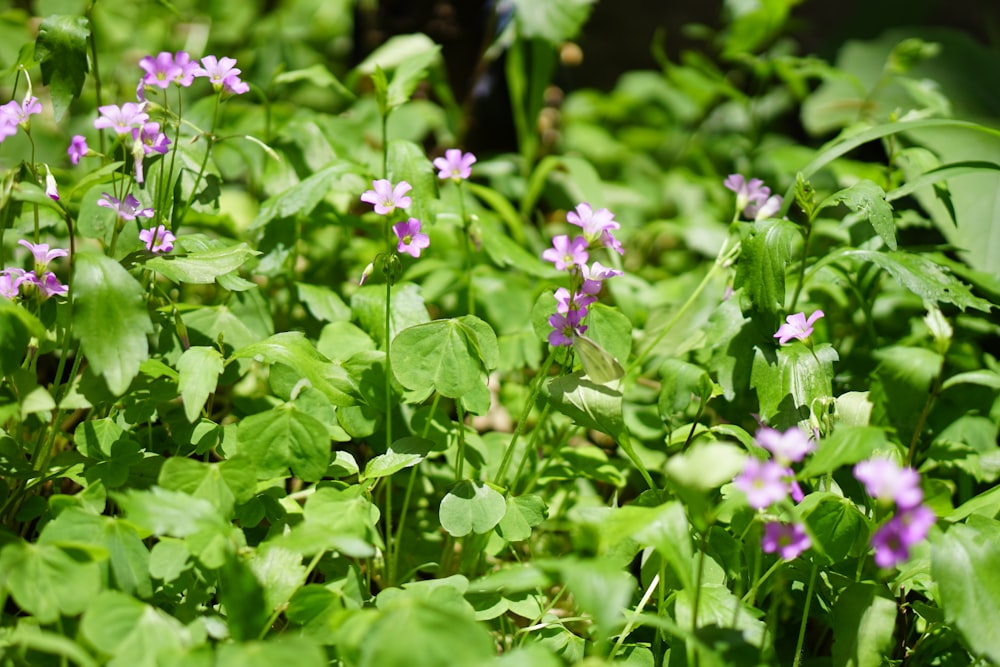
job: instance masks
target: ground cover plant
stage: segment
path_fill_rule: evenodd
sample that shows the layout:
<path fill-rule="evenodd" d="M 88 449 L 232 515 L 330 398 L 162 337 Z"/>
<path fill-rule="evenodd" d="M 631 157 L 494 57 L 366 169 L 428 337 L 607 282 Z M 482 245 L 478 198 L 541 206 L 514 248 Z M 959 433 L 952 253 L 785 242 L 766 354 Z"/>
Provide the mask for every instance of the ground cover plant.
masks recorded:
<path fill-rule="evenodd" d="M 844 45 L 833 62 L 798 53 L 789 21 L 795 2 L 731 3 L 715 28 L 700 27 L 705 49 L 669 58 L 658 41 L 659 71 L 625 71 L 611 91 L 557 89 L 593 5 L 586 0 L 519 0 L 493 8 L 480 70 L 509 91 L 510 151 L 470 152 L 471 104 L 452 91 L 440 45 L 419 32 L 386 38 L 358 62 L 347 55 L 370 2 L 298 0 L 281 3 L 64 2 L 0 4 L 0 603 L 0 662 L 4 665 L 268 665 L 552 667 L 562 665 L 985 665 L 1000 662 L 1000 491 L 1000 371 L 998 367 L 1000 108 L 965 72 L 997 70 L 1000 55 L 957 33 L 896 32 Z"/>

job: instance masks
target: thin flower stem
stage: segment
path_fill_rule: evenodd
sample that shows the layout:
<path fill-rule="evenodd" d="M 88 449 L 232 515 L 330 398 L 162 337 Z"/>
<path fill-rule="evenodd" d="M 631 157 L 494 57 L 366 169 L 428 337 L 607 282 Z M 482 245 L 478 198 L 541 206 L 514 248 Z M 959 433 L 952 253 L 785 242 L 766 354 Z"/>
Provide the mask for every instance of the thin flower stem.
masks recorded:
<path fill-rule="evenodd" d="M 805 276 L 808 254 L 808 250 L 812 227 L 811 221 L 806 226 L 804 234 L 802 257 L 800 267 L 798 279 L 791 303 L 789 307 L 789 312 L 795 312 L 797 303 L 805 281 Z"/>
<path fill-rule="evenodd" d="M 520 479 L 527 461 L 532 451 L 535 451 L 535 444 L 550 411 L 551 405 L 546 403 L 539 417 L 538 422 L 532 431 L 530 440 L 524 451 L 510 486 L 512 493 L 516 491 Z"/>
<path fill-rule="evenodd" d="M 743 602 L 749 603 L 751 606 L 755 606 L 756 596 L 759 587 L 773 574 L 777 571 L 784 562 L 783 560 L 779 559 L 762 575 L 758 577 L 751 588 L 743 598 Z M 756 565 L 756 568 L 759 572 L 759 560 Z"/>
<path fill-rule="evenodd" d="M 180 215 L 176 218 L 176 225 L 172 225 L 172 229 L 176 230 L 183 222 L 192 205 L 205 170 L 216 139 L 215 134 L 221 103 L 222 91 L 220 90 L 216 95 L 211 126 L 211 128 L 205 139 L 207 143 L 204 155 L 198 172 L 193 183 L 191 192 Z"/>
<path fill-rule="evenodd" d="M 458 185 L 460 213 L 462 222 L 463 238 L 463 243 L 465 258 L 465 266 L 467 293 L 468 308 L 469 314 L 475 316 L 475 300 L 473 278 L 473 255 L 471 247 L 471 241 L 469 236 L 470 222 L 466 210 L 464 202 L 464 191 L 461 180 Z"/>
<path fill-rule="evenodd" d="M 806 598 L 801 620 L 792 667 L 800 667 L 805 631 L 809 615 L 809 611 L 813 595 L 817 570 L 817 565 L 815 560 L 812 565 L 809 582 L 806 593 Z"/>
<path fill-rule="evenodd" d="M 547 376 L 548 371 L 555 358 L 555 350 L 552 348 L 535 377 L 529 397 L 525 404 L 514 431 L 511 440 L 508 444 L 502 460 L 494 477 L 493 484 L 501 485 L 512 460 L 515 447 L 518 439 L 523 432 L 527 420 L 533 407 L 543 382 Z"/>
<path fill-rule="evenodd" d="M 99 69 L 99 62 L 96 44 L 96 33 L 93 18 L 93 11 L 98 0 L 93 0 L 85 7 L 85 13 L 89 29 L 88 39 L 91 55 L 91 65 L 93 78 L 95 86 L 95 100 L 98 107 L 103 106 L 102 95 L 102 84 Z M 103 132 L 98 132 L 100 153 L 105 154 L 105 138 Z"/>
<path fill-rule="evenodd" d="M 462 481 L 465 456 L 466 443 L 465 436 L 465 416 L 462 404 L 461 399 L 457 399 L 455 404 L 458 418 L 458 447 L 455 468 L 456 481 Z"/>
<path fill-rule="evenodd" d="M 654 576 L 639 602 L 632 616 L 628 621 L 622 631 L 619 635 L 608 656 L 608 662 L 613 661 L 617 653 L 634 626 L 642 611 L 658 587 L 660 580 L 660 575 L 659 573 Z"/>

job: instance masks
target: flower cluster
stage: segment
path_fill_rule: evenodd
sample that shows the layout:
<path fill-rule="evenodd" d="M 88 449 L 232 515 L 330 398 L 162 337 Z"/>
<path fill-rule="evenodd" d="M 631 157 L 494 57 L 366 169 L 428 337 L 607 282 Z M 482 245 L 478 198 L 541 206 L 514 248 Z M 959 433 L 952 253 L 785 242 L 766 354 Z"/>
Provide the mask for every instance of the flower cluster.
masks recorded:
<path fill-rule="evenodd" d="M 612 212 L 605 208 L 594 211 L 588 203 L 580 203 L 575 210 L 567 213 L 567 221 L 582 228 L 582 233 L 571 238 L 567 235 L 559 235 L 553 238 L 551 247 L 542 252 L 543 259 L 552 262 L 557 270 L 569 272 L 571 288 L 560 288 L 555 293 L 557 309 L 547 322 L 553 328 L 548 337 L 549 343 L 554 346 L 570 346 L 575 338 L 588 328 L 583 323 L 590 305 L 596 301 L 604 280 L 622 275 L 621 271 L 603 265 L 597 261 L 590 263 L 590 251 L 596 247 L 603 247 L 624 254 L 622 246 L 612 233 L 620 227 Z"/>
<path fill-rule="evenodd" d="M 820 318 L 825 316 L 822 310 L 816 310 L 807 319 L 803 311 L 786 317 L 786 323 L 781 325 L 773 337 L 778 338 L 781 345 L 788 343 L 792 339 L 804 340 L 809 337 L 813 332 L 813 324 Z"/>
<path fill-rule="evenodd" d="M 759 179 L 753 178 L 748 181 L 740 174 L 730 174 L 724 182 L 724 186 L 737 194 L 736 210 L 741 211 L 746 218 L 756 220 L 773 217 L 781 208 L 784 199 L 779 195 L 772 195 L 770 189 Z"/>
<path fill-rule="evenodd" d="M 373 189 L 364 192 L 360 197 L 361 201 L 371 204 L 377 214 L 388 216 L 393 214 L 398 209 L 405 210 L 411 206 L 413 200 L 406 194 L 413 188 L 408 182 L 402 181 L 394 185 L 388 179 L 379 179 L 372 182 Z M 416 218 L 410 217 L 405 221 L 396 222 L 391 228 L 397 239 L 397 252 L 406 253 L 415 258 L 419 257 L 422 250 L 428 248 L 430 243 L 429 237 L 421 231 L 422 223 Z M 359 284 L 364 284 L 374 268 L 371 263 L 364 271 Z"/>
<path fill-rule="evenodd" d="M 18 242 L 32 253 L 34 260 L 34 268 L 28 271 L 18 268 L 9 268 L 0 273 L 0 295 L 12 300 L 19 296 L 24 297 L 34 292 L 43 300 L 53 296 L 64 296 L 69 289 L 60 282 L 54 273 L 48 270 L 48 264 L 56 258 L 68 256 L 68 251 L 61 249 L 50 249 L 48 244 L 35 244 L 22 239 Z"/>
<path fill-rule="evenodd" d="M 883 505 L 896 506 L 894 516 L 879 528 L 872 537 L 871 543 L 875 550 L 874 560 L 879 567 L 890 568 L 908 559 L 910 547 L 924 539 L 936 519 L 934 513 L 924 505 L 919 473 L 912 468 L 899 466 L 895 461 L 883 458 L 875 458 L 855 464 L 853 472 L 856 479 L 863 483 L 869 495 Z"/>
<path fill-rule="evenodd" d="M 182 87 L 187 87 L 191 85 L 199 67 L 198 63 L 191 60 L 190 55 L 183 51 L 174 54 L 167 52 L 161 52 L 155 56 L 145 56 L 139 61 L 139 65 L 146 73 L 142 80 L 142 85 L 153 86 L 166 89 L 172 84 Z"/>
<path fill-rule="evenodd" d="M 756 509 L 765 509 L 790 497 L 796 502 L 802 501 L 802 491 L 795 479 L 791 465 L 801 461 L 815 449 L 815 443 L 796 427 L 781 432 L 768 427 L 762 427 L 755 436 L 757 443 L 771 454 L 771 459 L 763 460 L 752 457 L 748 458 L 741 473 L 734 480 L 734 485 L 745 493 L 750 506 Z M 765 552 L 772 553 L 777 552 L 784 560 L 792 560 L 812 545 L 803 527 L 797 524 L 778 521 L 768 521 L 765 525 L 762 547 Z"/>
<path fill-rule="evenodd" d="M 21 103 L 12 100 L 0 106 L 0 144 L 9 136 L 15 135 L 19 126 L 27 129 L 31 116 L 41 113 L 43 107 L 36 97 L 28 94 Z"/>

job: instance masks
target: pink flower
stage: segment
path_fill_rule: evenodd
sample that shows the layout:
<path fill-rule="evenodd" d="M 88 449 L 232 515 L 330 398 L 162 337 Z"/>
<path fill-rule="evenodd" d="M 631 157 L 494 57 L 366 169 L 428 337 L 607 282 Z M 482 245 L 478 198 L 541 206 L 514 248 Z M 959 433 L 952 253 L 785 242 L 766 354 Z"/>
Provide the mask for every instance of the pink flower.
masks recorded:
<path fill-rule="evenodd" d="M 579 266 L 585 264 L 589 257 L 587 252 L 588 242 L 583 236 L 577 236 L 571 241 L 567 235 L 560 235 L 553 238 L 553 247 L 545 250 L 542 255 L 543 259 L 553 262 L 557 270 L 566 270 L 574 266 Z"/>
<path fill-rule="evenodd" d="M 429 247 L 429 237 L 425 234 L 421 233 L 421 222 L 415 218 L 410 217 L 406 222 L 397 222 L 392 228 L 398 239 L 397 251 L 410 254 L 414 259 L 419 257 L 422 249 Z"/>
<path fill-rule="evenodd" d="M 124 201 L 121 201 L 104 192 L 102 198 L 97 201 L 97 205 L 111 209 L 115 211 L 119 218 L 126 220 L 133 220 L 137 217 L 153 218 L 154 212 L 153 208 L 141 208 L 141 203 L 131 194 L 127 195 Z"/>
<path fill-rule="evenodd" d="M 60 197 L 58 190 L 57 183 L 47 164 L 45 166 L 46 173 L 45 184 L 46 182 L 45 190 L 48 197 L 55 201 L 59 201 Z"/>
<path fill-rule="evenodd" d="M 168 253 L 172 251 L 174 242 L 176 238 L 174 234 L 168 230 L 162 224 L 152 229 L 144 229 L 139 232 L 139 239 L 145 243 L 148 251 L 155 253 Z"/>
<path fill-rule="evenodd" d="M 15 132 L 18 125 L 26 127 L 31 115 L 36 115 L 42 113 L 42 105 L 35 96 L 26 96 L 21 104 L 13 100 L 1 106 L 0 107 L 0 118 L 6 119 L 7 123 L 15 127 Z"/>
<path fill-rule="evenodd" d="M 788 469 L 774 461 L 769 460 L 764 461 L 750 456 L 746 462 L 743 470 L 734 480 L 734 485 L 745 493 L 750 506 L 756 509 L 763 509 L 788 497 L 789 486 L 787 481 Z"/>
<path fill-rule="evenodd" d="M 373 180 L 373 189 L 362 193 L 361 201 L 372 204 L 376 213 L 382 215 L 390 215 L 396 208 L 407 209 L 412 203 L 411 198 L 404 195 L 413 188 L 408 182 L 402 181 L 395 186 L 389 181 L 385 179 Z"/>
<path fill-rule="evenodd" d="M 782 433 L 772 428 L 764 427 L 757 432 L 755 438 L 760 445 L 774 456 L 777 461 L 783 465 L 787 465 L 792 462 L 799 462 L 809 453 L 815 449 L 816 444 L 812 441 L 797 427 L 793 427 Z"/>
<path fill-rule="evenodd" d="M 205 77 L 209 79 L 216 91 L 222 90 L 235 94 L 241 94 L 249 91 L 249 86 L 238 77 L 242 70 L 235 67 L 236 59 L 225 57 L 220 59 L 210 55 L 201 58 L 201 66 L 194 70 L 194 76 Z"/>
<path fill-rule="evenodd" d="M 59 257 L 64 257 L 68 256 L 68 251 L 61 249 L 50 249 L 48 244 L 41 243 L 35 244 L 23 239 L 17 242 L 29 250 L 33 256 L 37 270 L 43 270 L 53 260 Z"/>
<path fill-rule="evenodd" d="M 86 156 L 90 149 L 89 148 L 85 137 L 81 135 L 74 135 L 72 138 L 67 151 L 73 165 L 77 165 L 82 157 Z"/>
<path fill-rule="evenodd" d="M 877 530 L 872 538 L 871 543 L 875 550 L 874 561 L 879 567 L 887 568 L 893 567 L 909 558 L 910 547 L 925 538 L 936 517 L 931 510 L 922 505 L 918 505 L 914 507 L 900 512 Z"/>
<path fill-rule="evenodd" d="M 64 296 L 68 291 L 68 287 L 60 282 L 53 272 L 46 272 L 41 279 L 37 278 L 33 273 L 25 274 L 32 276 L 32 281 L 36 285 L 43 300 L 55 296 Z"/>
<path fill-rule="evenodd" d="M 25 279 L 25 271 L 19 268 L 9 268 L 0 272 L 0 295 L 12 300 L 18 296 L 18 290 L 20 283 Z"/>
<path fill-rule="evenodd" d="M 762 549 L 765 553 L 778 553 L 783 560 L 789 561 L 794 559 L 811 546 L 811 540 L 801 525 L 796 523 L 787 523 L 771 521 L 765 524 L 761 545 Z"/>
<path fill-rule="evenodd" d="M 623 275 L 622 271 L 603 266 L 600 262 L 596 261 L 590 266 L 585 264 L 581 265 L 581 273 L 584 280 L 580 290 L 585 294 L 597 295 L 600 291 L 603 281 L 609 278 Z"/>
<path fill-rule="evenodd" d="M 567 221 L 582 228 L 584 237 L 590 242 L 594 242 L 598 240 L 603 232 L 616 230 L 620 228 L 620 224 L 615 220 L 612 212 L 605 208 L 594 211 L 590 205 L 584 202 L 577 205 L 576 210 L 568 212 L 566 216 Z"/>
<path fill-rule="evenodd" d="M 438 177 L 443 180 L 451 179 L 457 182 L 469 178 L 471 174 L 471 167 L 477 160 L 475 156 L 471 153 L 464 153 L 459 149 L 448 149 L 445 154 L 445 157 L 438 157 L 432 162 L 439 171 Z"/>
<path fill-rule="evenodd" d="M 781 345 L 785 344 L 794 338 L 802 341 L 813 333 L 813 325 L 819 318 L 824 317 L 823 311 L 817 310 L 810 315 L 807 320 L 803 312 L 797 313 L 786 317 L 786 324 L 781 325 L 773 337 L 778 338 Z"/>
<path fill-rule="evenodd" d="M 784 199 L 779 195 L 770 195 L 762 203 L 752 202 L 745 207 L 744 211 L 744 215 L 755 220 L 760 220 L 773 217 L 781 208 Z"/>
<path fill-rule="evenodd" d="M 869 495 L 876 500 L 894 502 L 902 510 L 914 508 L 922 502 L 923 498 L 919 473 L 912 468 L 899 466 L 895 461 L 883 458 L 875 458 L 857 463 L 853 470 L 854 477 L 864 484 Z"/>
<path fill-rule="evenodd" d="M 557 313 L 565 314 L 571 311 L 581 311 L 583 317 L 586 315 L 586 310 L 588 306 L 597 301 L 596 296 L 580 293 L 571 294 L 567 288 L 558 288 L 554 294 L 557 301 Z"/>
<path fill-rule="evenodd" d="M 144 112 L 145 103 L 140 104 L 128 102 L 120 106 L 114 105 L 107 105 L 99 107 L 100 117 L 94 121 L 94 128 L 99 129 L 112 129 L 117 135 L 130 134 L 133 128 L 141 128 L 148 120 L 148 114 Z"/>
<path fill-rule="evenodd" d="M 548 342 L 554 346 L 570 346 L 576 336 L 586 331 L 587 327 L 581 323 L 586 311 L 576 310 L 570 310 L 565 314 L 555 313 L 549 317 L 548 323 L 554 330 L 548 334 Z"/>

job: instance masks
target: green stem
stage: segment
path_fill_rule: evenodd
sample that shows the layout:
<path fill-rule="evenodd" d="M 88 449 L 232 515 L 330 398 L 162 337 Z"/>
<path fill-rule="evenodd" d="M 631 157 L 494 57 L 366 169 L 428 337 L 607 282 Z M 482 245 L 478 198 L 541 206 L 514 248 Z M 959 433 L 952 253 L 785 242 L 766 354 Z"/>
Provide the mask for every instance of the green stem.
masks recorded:
<path fill-rule="evenodd" d="M 778 559 L 764 574 L 756 579 L 754 584 L 743 598 L 743 601 L 753 606 L 755 605 L 757 591 L 762 584 L 773 574 L 780 568 L 784 561 Z M 759 562 L 756 566 L 759 572 Z"/>
<path fill-rule="evenodd" d="M 99 69 L 99 62 L 96 45 L 96 34 L 95 25 L 93 19 L 93 10 L 98 0 L 93 0 L 86 6 L 85 13 L 89 26 L 88 44 L 90 48 L 92 73 L 95 86 L 95 96 L 96 106 L 103 106 L 102 95 L 102 84 Z M 105 154 L 105 138 L 103 132 L 98 132 L 100 153 Z"/>
<path fill-rule="evenodd" d="M 470 237 L 470 226 L 464 203 L 464 191 L 462 187 L 462 180 L 458 184 L 460 213 L 462 222 L 465 272 L 466 276 L 467 296 L 469 314 L 475 316 L 475 300 L 473 278 L 473 256 Z"/>
<path fill-rule="evenodd" d="M 460 397 L 455 403 L 458 417 L 458 448 L 456 456 L 455 473 L 456 477 L 456 481 L 461 481 L 463 477 L 466 444 L 465 437 L 465 417 L 461 399 Z"/>
<path fill-rule="evenodd" d="M 798 279 L 791 303 L 789 307 L 789 312 L 795 312 L 797 302 L 805 281 L 805 276 L 808 253 L 808 247 L 811 235 L 812 226 L 811 221 L 805 226 L 803 250 Z"/>
<path fill-rule="evenodd" d="M 198 172 L 193 183 L 191 192 L 180 215 L 176 218 L 176 224 L 172 224 L 172 229 L 176 230 L 183 222 L 192 205 L 202 178 L 204 174 L 212 149 L 216 140 L 215 134 L 221 103 L 222 91 L 220 90 L 216 95 L 210 132 L 204 137 L 207 143 L 204 155 Z"/>
<path fill-rule="evenodd" d="M 630 460 L 636 467 L 651 490 L 657 488 L 645 466 L 634 450 L 628 432 L 623 430 L 617 437 L 618 443 L 625 452 Z"/>
<path fill-rule="evenodd" d="M 632 616 L 626 624 L 612 648 L 608 657 L 608 663 L 612 662 L 627 637 L 631 632 L 635 624 L 649 600 L 657 589 L 660 581 L 660 575 L 656 574 L 645 591 Z"/>
<path fill-rule="evenodd" d="M 547 403 L 543 408 L 535 428 L 532 431 L 531 438 L 523 453 L 510 487 L 512 493 L 516 491 L 520 479 L 527 461 L 533 451 L 535 451 L 537 439 L 548 416 L 551 409 L 551 405 Z"/>
<path fill-rule="evenodd" d="M 511 462 L 517 441 L 522 433 L 542 384 L 546 377 L 549 369 L 555 358 L 555 349 L 551 348 L 549 353 L 535 377 L 529 397 L 523 408 L 511 439 L 507 446 L 502 460 L 493 481 L 494 485 L 501 485 Z"/>
<path fill-rule="evenodd" d="M 799 667 L 801 660 L 801 654 L 804 641 L 805 632 L 814 590 L 815 581 L 817 573 L 817 565 L 815 560 L 812 565 L 809 582 L 806 593 L 806 598 L 796 644 L 795 654 L 792 667 Z"/>
<path fill-rule="evenodd" d="M 945 360 L 942 355 L 942 360 L 941 367 L 933 382 L 927 398 L 916 423 L 914 429 L 909 445 L 905 465 L 912 466 L 922 431 L 930 411 L 940 393 L 943 381 Z"/>

